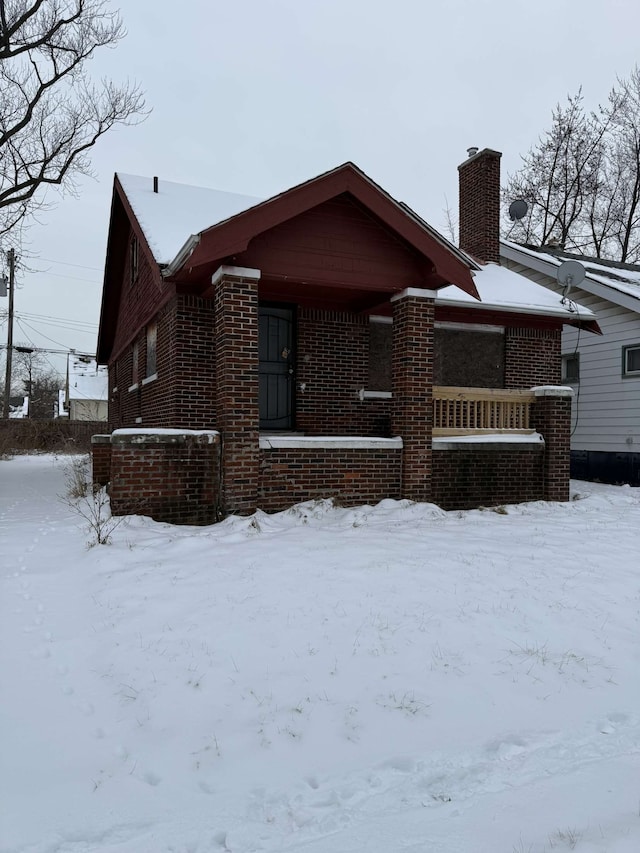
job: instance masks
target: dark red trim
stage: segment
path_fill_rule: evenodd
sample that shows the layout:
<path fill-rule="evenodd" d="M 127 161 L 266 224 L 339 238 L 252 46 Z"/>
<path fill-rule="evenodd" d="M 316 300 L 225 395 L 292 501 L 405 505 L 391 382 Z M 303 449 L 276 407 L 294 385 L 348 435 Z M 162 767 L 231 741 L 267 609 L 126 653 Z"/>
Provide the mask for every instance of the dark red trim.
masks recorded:
<path fill-rule="evenodd" d="M 436 301 L 435 312 L 435 320 L 441 322 L 455 322 L 471 324 L 475 323 L 513 327 L 521 327 L 545 329 L 557 329 L 565 325 L 573 325 L 597 334 L 602 334 L 601 330 L 596 321 L 584 321 L 579 318 L 546 316 L 542 315 L 504 311 L 493 309 L 470 308 L 445 305 L 438 305 Z"/>

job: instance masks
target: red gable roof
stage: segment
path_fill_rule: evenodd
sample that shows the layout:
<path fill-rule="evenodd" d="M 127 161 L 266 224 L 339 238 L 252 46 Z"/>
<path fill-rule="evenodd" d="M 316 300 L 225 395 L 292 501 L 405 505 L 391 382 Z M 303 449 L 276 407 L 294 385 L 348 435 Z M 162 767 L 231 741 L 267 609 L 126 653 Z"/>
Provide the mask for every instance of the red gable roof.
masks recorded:
<path fill-rule="evenodd" d="M 383 225 L 424 258 L 431 273 L 424 285 L 434 290 L 452 283 L 474 297 L 478 297 L 471 273 L 473 264 L 468 257 L 447 241 L 411 210 L 394 199 L 352 163 L 348 162 L 339 167 L 284 192 L 202 232 L 197 243 L 190 254 L 171 265 L 172 278 L 178 281 L 189 281 L 201 275 L 205 269 L 212 269 L 226 258 L 243 253 L 256 236 L 346 193 L 379 220 Z"/>

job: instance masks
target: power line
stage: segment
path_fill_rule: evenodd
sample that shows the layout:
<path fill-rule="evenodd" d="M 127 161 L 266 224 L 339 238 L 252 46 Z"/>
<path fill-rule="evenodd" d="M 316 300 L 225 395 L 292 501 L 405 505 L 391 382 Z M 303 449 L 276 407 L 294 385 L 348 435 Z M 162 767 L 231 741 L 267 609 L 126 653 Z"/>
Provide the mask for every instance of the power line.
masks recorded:
<path fill-rule="evenodd" d="M 27 313 L 16 312 L 15 317 L 22 319 L 26 322 L 30 321 L 38 326 L 44 325 L 59 329 L 71 331 L 83 334 L 90 334 L 95 336 L 98 327 L 91 324 L 77 324 L 72 320 L 70 325 L 62 321 L 56 320 L 50 321 L 33 316 Z"/>
<path fill-rule="evenodd" d="M 21 316 L 33 320 L 50 320 L 68 322 L 74 324 L 91 326 L 93 328 L 97 328 L 97 324 L 86 322 L 88 321 L 77 320 L 70 318 L 55 317 L 50 315 L 42 315 L 29 312 L 17 312 L 15 316 Z"/>
<path fill-rule="evenodd" d="M 51 338 L 32 326 L 27 322 L 23 321 L 24 325 L 26 325 L 31 331 L 40 336 L 59 346 L 64 347 L 65 344 L 57 340 Z M 22 323 L 20 323 L 21 328 L 23 328 Z"/>
<path fill-rule="evenodd" d="M 60 349 L 55 349 L 37 346 L 33 343 L 32 348 L 33 353 L 42 353 L 68 355 L 71 354 L 81 357 L 95 358 L 95 354 L 84 352 L 74 348 Z M 6 344 L 0 344 L 0 350 L 6 350 Z M 13 347 L 14 350 L 18 349 L 18 345 Z M 28 333 L 24 332 L 25 336 Z"/>
<path fill-rule="evenodd" d="M 76 264 L 68 262 L 51 259 L 39 257 L 36 259 L 46 262 L 60 264 L 73 267 L 95 271 L 101 272 L 101 269 L 83 265 Z"/>
<path fill-rule="evenodd" d="M 71 276 L 64 274 L 56 273 L 45 270 L 40 270 L 38 271 L 29 271 L 28 274 L 36 276 L 48 276 L 61 277 L 69 280 L 86 282 L 98 285 L 102 283 L 98 280 L 82 278 L 83 277 Z M 23 276 L 24 276 L 26 271 L 23 271 Z"/>
<path fill-rule="evenodd" d="M 34 353 L 37 349 L 34 343 L 31 339 L 28 334 L 24 329 L 22 325 L 18 319 L 17 324 L 25 335 L 34 348 Z M 44 355 L 45 360 L 51 369 L 55 373 L 53 374 L 59 375 L 59 371 L 52 363 L 48 357 Z"/>

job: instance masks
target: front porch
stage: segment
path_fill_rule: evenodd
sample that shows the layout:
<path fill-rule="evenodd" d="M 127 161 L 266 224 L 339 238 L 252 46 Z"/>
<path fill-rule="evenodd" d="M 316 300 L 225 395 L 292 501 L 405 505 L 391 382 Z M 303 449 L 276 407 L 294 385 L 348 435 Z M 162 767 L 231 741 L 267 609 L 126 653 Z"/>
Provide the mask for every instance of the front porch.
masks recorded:
<path fill-rule="evenodd" d="M 430 493 L 421 499 L 436 503 L 444 509 L 465 509 L 535 500 L 568 500 L 568 446 L 571 390 L 563 387 L 544 386 L 525 391 L 435 386 L 432 393 L 433 429 L 423 429 L 424 446 L 428 446 L 430 462 L 428 477 Z M 165 522 L 211 524 L 232 511 L 227 502 L 235 484 L 225 483 L 225 469 L 247 461 L 225 458 L 230 451 L 217 431 L 130 429 L 114 431 L 113 435 L 93 437 L 94 481 L 109 486 L 113 514 L 144 514 Z M 253 507 L 273 512 L 306 500 L 332 498 L 343 505 L 373 504 L 385 498 L 405 499 L 406 446 L 403 437 L 323 436 L 268 432 L 256 434 Z M 246 479 L 240 483 L 243 496 L 248 493 Z M 247 478 L 254 472 L 245 467 Z"/>

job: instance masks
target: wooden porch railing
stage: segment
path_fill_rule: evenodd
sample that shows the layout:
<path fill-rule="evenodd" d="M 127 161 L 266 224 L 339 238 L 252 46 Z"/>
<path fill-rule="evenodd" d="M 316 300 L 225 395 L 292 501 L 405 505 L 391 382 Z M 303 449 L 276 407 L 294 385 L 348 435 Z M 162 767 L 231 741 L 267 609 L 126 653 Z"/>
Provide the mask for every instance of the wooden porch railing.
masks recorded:
<path fill-rule="evenodd" d="M 528 434 L 534 431 L 530 427 L 530 406 L 536 399 L 531 391 L 440 386 L 433 386 L 434 423 L 433 436 L 468 435 L 490 433 L 511 433 Z"/>

